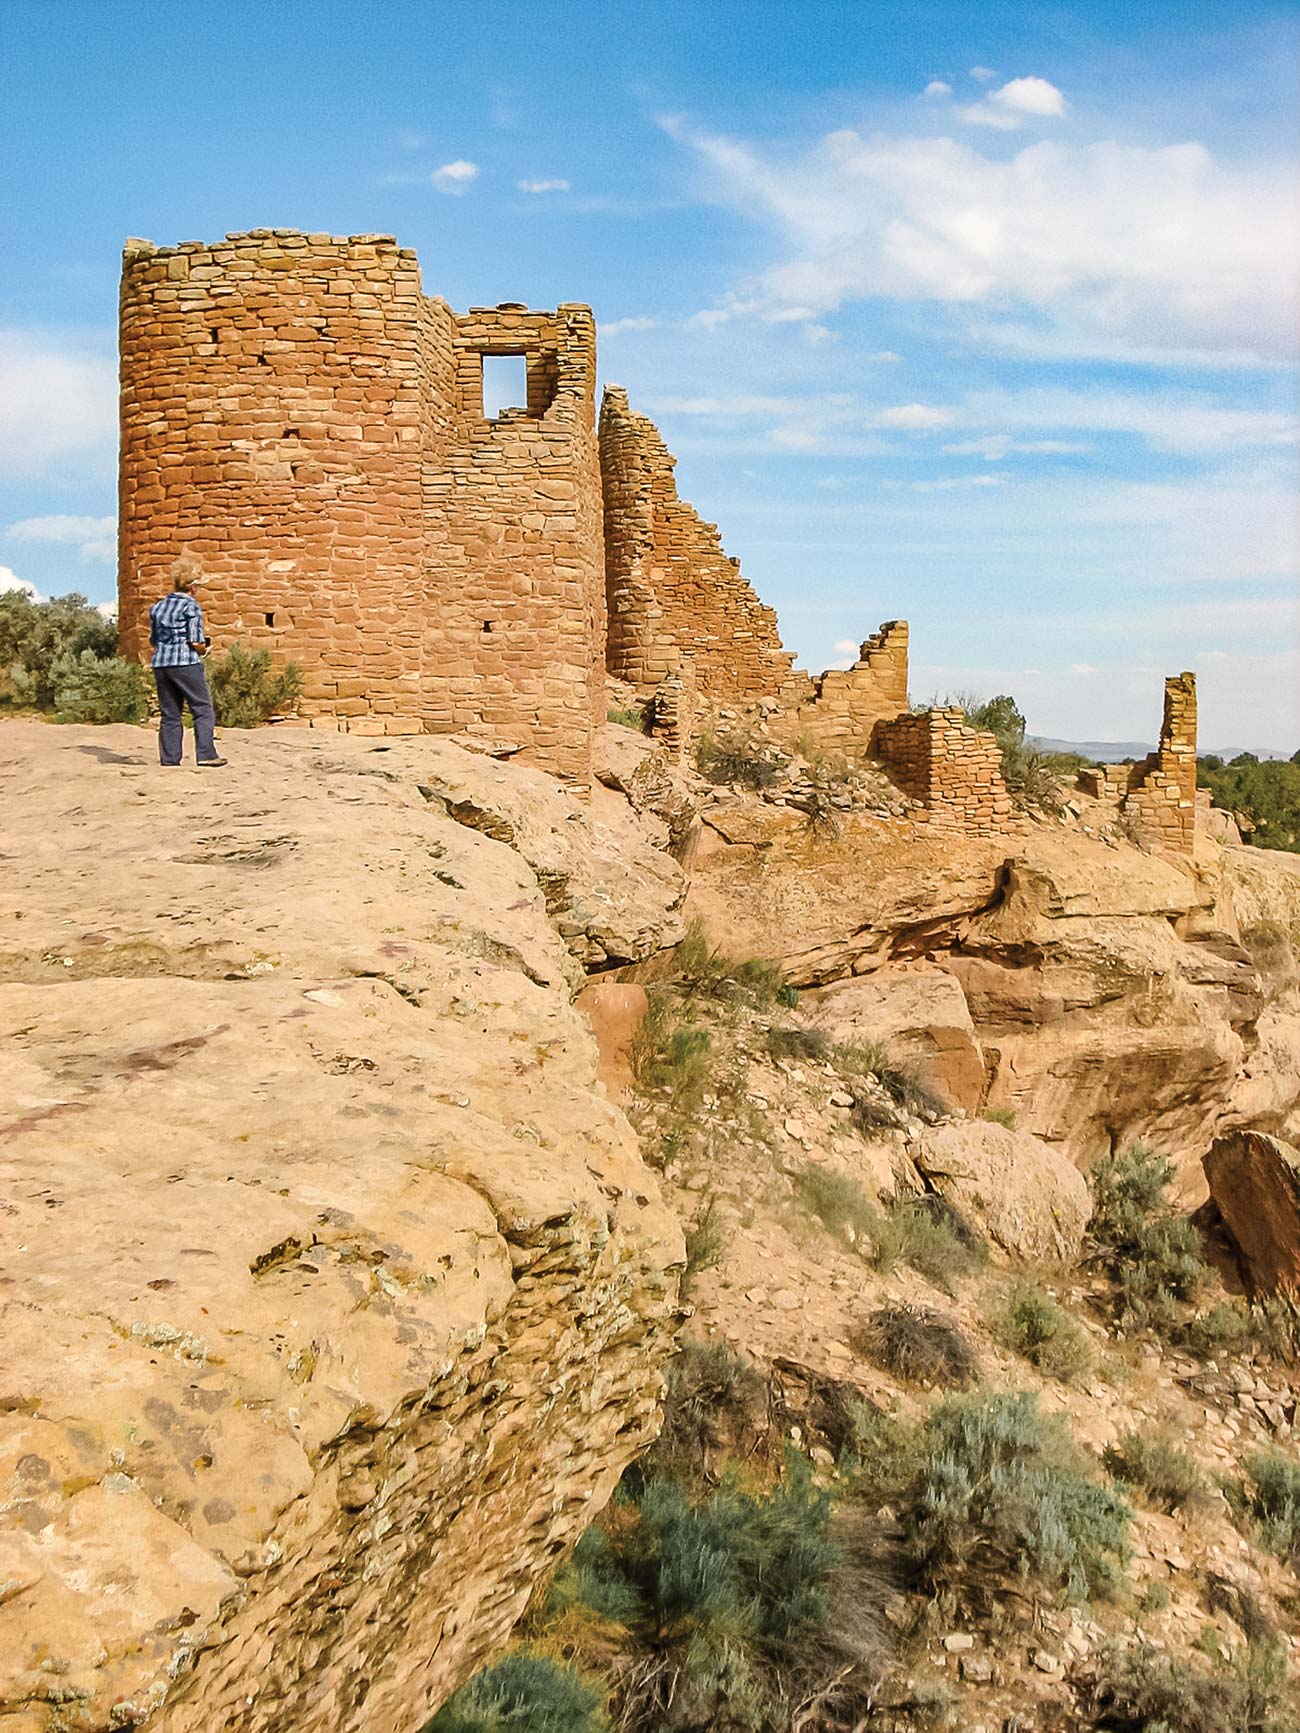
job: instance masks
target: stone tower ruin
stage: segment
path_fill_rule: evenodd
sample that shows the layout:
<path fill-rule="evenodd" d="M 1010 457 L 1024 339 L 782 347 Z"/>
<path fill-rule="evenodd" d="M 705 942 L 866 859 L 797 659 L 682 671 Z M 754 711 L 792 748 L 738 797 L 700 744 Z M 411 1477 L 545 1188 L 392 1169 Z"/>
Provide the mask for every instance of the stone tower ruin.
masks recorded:
<path fill-rule="evenodd" d="M 416 256 L 389 238 L 261 230 L 164 250 L 128 242 L 121 288 L 121 444 L 119 584 L 123 654 L 141 654 L 147 646 L 147 613 L 177 556 L 193 557 L 206 575 L 201 600 L 218 635 L 299 663 L 305 674 L 303 711 L 369 733 L 472 732 L 515 743 L 520 756 L 577 783 L 590 780 L 594 731 L 604 714 L 605 584 L 595 409 L 595 325 L 585 305 L 535 313 L 513 305 L 456 315 L 443 300 L 423 295 Z M 492 418 L 484 414 L 482 364 L 488 354 L 525 357 L 528 403 Z"/>

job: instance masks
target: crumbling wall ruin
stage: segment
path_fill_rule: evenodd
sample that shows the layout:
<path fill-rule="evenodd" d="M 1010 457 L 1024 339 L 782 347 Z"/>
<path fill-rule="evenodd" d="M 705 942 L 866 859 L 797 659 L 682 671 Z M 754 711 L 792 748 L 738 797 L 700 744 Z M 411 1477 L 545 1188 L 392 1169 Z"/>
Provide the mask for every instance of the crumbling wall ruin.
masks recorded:
<path fill-rule="evenodd" d="M 791 691 L 793 655 L 782 648 L 775 611 L 761 603 L 741 574 L 738 562 L 725 554 L 716 526 L 703 521 L 691 506 L 679 498 L 673 474 L 676 462 L 652 421 L 630 409 L 624 388 L 610 385 L 603 395 L 600 423 L 600 452 L 605 504 L 605 566 L 609 629 L 607 664 L 610 674 L 648 692 L 679 669 L 684 655 L 694 662 L 699 696 L 716 701 L 742 703 L 762 698 L 775 699 Z"/>
<path fill-rule="evenodd" d="M 859 657 L 849 669 L 832 669 L 811 679 L 809 695 L 789 712 L 788 733 L 808 737 L 820 752 L 843 753 L 868 747 L 878 724 L 894 718 L 908 709 L 908 671 L 909 631 L 907 621 L 897 620 L 886 622 L 861 644 Z"/>
<path fill-rule="evenodd" d="M 147 613 L 180 556 L 201 566 L 203 608 L 219 645 L 239 641 L 304 669 L 303 715 L 317 725 L 370 734 L 429 732 L 472 736 L 585 787 L 605 717 L 605 669 L 656 702 L 656 730 L 680 759 L 696 726 L 727 707 L 761 712 L 768 736 L 835 754 L 874 753 L 944 829 L 1002 828 L 1012 812 L 995 744 L 951 708 L 908 715 L 908 624 L 891 620 L 865 641 L 854 665 L 809 679 L 782 647 L 775 613 L 757 598 L 717 534 L 676 492 L 675 460 L 652 421 L 632 410 L 622 387 L 608 387 L 595 425 L 595 322 L 580 303 L 541 313 L 511 302 L 461 315 L 423 292 L 417 258 L 389 237 L 262 229 L 161 250 L 145 240 L 126 243 L 121 294 L 120 634 L 124 655 L 147 655 Z M 1160 750 L 1141 765 L 1082 773 L 1081 787 L 1113 805 L 1144 841 L 1188 853 L 1195 831 L 1196 701 L 1193 675 L 1168 680 Z M 526 402 L 490 417 L 484 412 L 484 356 L 523 357 Z"/>
<path fill-rule="evenodd" d="M 929 824 L 937 830 L 975 835 L 993 835 L 1005 829 L 1012 815 L 1012 802 L 1001 772 L 1001 753 L 993 734 L 971 728 L 959 706 L 945 706 L 900 716 L 877 726 L 874 747 L 883 764 L 901 788 L 924 806 Z"/>
<path fill-rule="evenodd" d="M 1139 763 L 1089 767 L 1079 772 L 1077 782 L 1080 790 L 1113 806 L 1141 842 L 1186 854 L 1194 850 L 1197 792 L 1197 706 L 1195 673 L 1186 671 L 1166 678 L 1162 722 L 1158 750 Z"/>

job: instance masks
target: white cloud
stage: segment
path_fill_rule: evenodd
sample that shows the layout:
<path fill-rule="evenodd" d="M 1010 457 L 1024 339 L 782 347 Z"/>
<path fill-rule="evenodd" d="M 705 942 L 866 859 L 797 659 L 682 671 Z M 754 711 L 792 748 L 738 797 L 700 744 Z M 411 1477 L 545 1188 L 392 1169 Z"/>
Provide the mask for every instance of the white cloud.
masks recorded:
<path fill-rule="evenodd" d="M 991 391 L 969 394 L 956 417 L 966 424 L 1032 429 L 1134 434 L 1156 449 L 1187 454 L 1227 450 L 1285 448 L 1300 443 L 1300 419 L 1293 413 L 1268 409 L 1238 408 L 1189 394 L 1152 394 L 1101 389 L 1031 388 L 1015 392 Z"/>
<path fill-rule="evenodd" d="M 88 454 L 98 447 L 106 459 L 112 451 L 117 434 L 117 379 L 114 361 L 70 347 L 60 347 L 49 337 L 17 330 L 0 331 L 0 468 L 14 475 L 38 473 L 63 457 Z"/>
<path fill-rule="evenodd" d="M 0 565 L 0 594 L 21 592 L 34 602 L 45 600 L 35 586 L 29 582 L 19 578 L 11 568 Z"/>
<path fill-rule="evenodd" d="M 1051 439 L 1029 440 L 1016 440 L 1006 433 L 991 434 L 947 444 L 942 448 L 946 453 L 957 455 L 978 455 L 989 461 L 1001 461 L 1011 453 L 1040 454 L 1048 455 L 1081 453 L 1092 449 L 1086 442 Z"/>
<path fill-rule="evenodd" d="M 445 193 L 460 194 L 467 190 L 469 185 L 478 177 L 480 171 L 477 165 L 464 159 L 457 159 L 440 166 L 431 173 L 430 180 L 436 189 Z"/>
<path fill-rule="evenodd" d="M 1086 676 L 1097 674 L 1098 670 L 1095 665 L 1088 663 L 1081 662 L 1070 664 L 1070 672 L 1077 675 Z"/>
<path fill-rule="evenodd" d="M 655 318 L 648 316 L 631 316 L 610 321 L 602 321 L 598 323 L 598 334 L 602 337 L 609 337 L 632 331 L 643 331 L 655 328 L 657 323 Z"/>
<path fill-rule="evenodd" d="M 113 560 L 116 556 L 116 519 L 110 516 L 96 518 L 88 516 L 54 515 L 20 520 L 6 527 L 4 534 L 14 541 L 43 542 L 77 545 L 83 558 L 90 560 Z"/>
<path fill-rule="evenodd" d="M 880 411 L 872 418 L 870 425 L 880 428 L 898 429 L 910 431 L 928 431 L 950 425 L 956 418 L 955 412 L 951 409 L 915 403 L 890 407 Z"/>
<path fill-rule="evenodd" d="M 714 325 L 740 313 L 795 305 L 825 312 L 857 299 L 930 300 L 961 308 L 1031 315 L 1065 353 L 1073 346 L 1090 354 L 1211 352 L 1234 362 L 1245 356 L 1281 357 L 1292 353 L 1299 297 L 1300 215 L 1288 163 L 1221 164 L 1194 141 L 1157 148 L 1112 142 L 1075 145 L 1041 140 L 1008 157 L 988 156 L 964 139 L 831 132 L 802 156 L 679 128 L 676 133 L 713 169 L 718 197 L 777 227 L 787 256 L 721 308 L 696 316 L 700 324 Z M 991 111 L 1014 121 L 1023 110 L 991 104 Z"/>
<path fill-rule="evenodd" d="M 543 178 L 541 179 L 523 179 L 516 183 L 518 189 L 526 193 L 537 195 L 555 192 L 568 192 L 571 188 L 570 180 L 562 178 Z"/>
<path fill-rule="evenodd" d="M 845 639 L 836 642 L 833 647 L 836 655 L 849 656 L 856 658 L 860 652 L 860 645 L 856 640 Z"/>
<path fill-rule="evenodd" d="M 910 484 L 912 491 L 920 493 L 930 493 L 956 491 L 974 488 L 996 487 L 1002 485 L 1005 478 L 1000 475 L 978 474 L 973 476 L 949 477 L 915 481 Z"/>
<path fill-rule="evenodd" d="M 771 443 L 781 449 L 798 450 L 808 450 L 816 447 L 819 442 L 819 434 L 815 429 L 804 427 L 784 426 L 772 429 L 768 436 Z"/>
<path fill-rule="evenodd" d="M 970 76 L 978 82 L 987 83 L 993 80 L 997 75 L 993 69 L 980 65 L 970 68 Z"/>
<path fill-rule="evenodd" d="M 1066 104 L 1063 93 L 1049 81 L 1035 76 L 1014 79 L 989 94 L 989 101 L 1011 111 L 1038 117 L 1064 117 Z"/>
<path fill-rule="evenodd" d="M 900 363 L 903 358 L 900 354 L 889 350 L 882 350 L 867 355 L 863 358 L 868 362 L 885 363 Z"/>
<path fill-rule="evenodd" d="M 923 98 L 938 99 L 950 97 L 953 93 L 953 87 L 945 81 L 936 79 L 929 81 L 921 93 Z"/>

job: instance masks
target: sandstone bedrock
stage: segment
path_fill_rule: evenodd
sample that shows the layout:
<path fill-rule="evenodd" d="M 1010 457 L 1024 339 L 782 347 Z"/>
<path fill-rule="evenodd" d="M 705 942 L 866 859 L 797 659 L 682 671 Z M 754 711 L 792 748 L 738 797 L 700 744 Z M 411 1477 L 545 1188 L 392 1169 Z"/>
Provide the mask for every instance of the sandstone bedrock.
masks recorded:
<path fill-rule="evenodd" d="M 596 1084 L 596 1047 L 572 999 L 586 952 L 649 953 L 680 932 L 676 873 L 613 837 L 552 779 L 431 741 L 376 742 L 286 729 L 226 739 L 230 774 L 158 770 L 150 732 L 0 722 L 7 889 L 0 925 L 0 1367 L 0 1728 L 5 1733 L 80 1733 L 141 1724 L 171 1732 L 413 1729 L 505 1640 L 540 1573 L 577 1538 L 657 1427 L 661 1364 L 675 1333 L 682 1240 L 623 1116 Z"/>

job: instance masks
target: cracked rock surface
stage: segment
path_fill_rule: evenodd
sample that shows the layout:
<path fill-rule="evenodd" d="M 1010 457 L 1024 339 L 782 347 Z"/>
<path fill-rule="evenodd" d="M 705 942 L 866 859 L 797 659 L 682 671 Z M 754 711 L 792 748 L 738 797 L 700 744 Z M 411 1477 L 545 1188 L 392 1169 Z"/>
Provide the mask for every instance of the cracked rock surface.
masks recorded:
<path fill-rule="evenodd" d="M 226 772 L 159 771 L 148 732 L 0 723 L 3 901 L 0 907 L 0 1733 L 51 1733 L 146 1724 L 169 1733 L 418 1729 L 431 1710 L 503 1640 L 547 1562 L 574 1541 L 656 1428 L 660 1363 L 674 1331 L 681 1238 L 624 1120 L 596 1084 L 594 1043 L 571 1001 L 575 948 L 556 932 L 554 899 L 517 833 L 545 821 L 563 825 L 566 881 L 620 902 L 616 852 L 546 806 L 551 783 L 416 739 L 377 753 L 370 741 L 279 730 L 225 736 Z M 513 843 L 455 817 L 420 790 L 435 780 L 487 811 L 483 777 L 515 805 Z M 674 919 L 667 877 L 657 918 L 644 888 L 626 893 L 645 937 Z"/>

